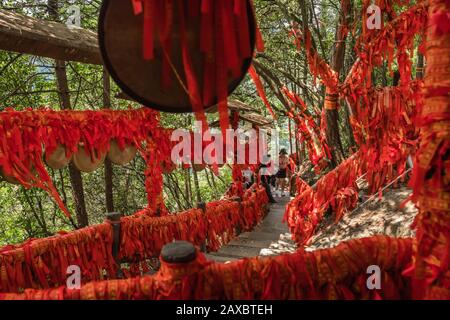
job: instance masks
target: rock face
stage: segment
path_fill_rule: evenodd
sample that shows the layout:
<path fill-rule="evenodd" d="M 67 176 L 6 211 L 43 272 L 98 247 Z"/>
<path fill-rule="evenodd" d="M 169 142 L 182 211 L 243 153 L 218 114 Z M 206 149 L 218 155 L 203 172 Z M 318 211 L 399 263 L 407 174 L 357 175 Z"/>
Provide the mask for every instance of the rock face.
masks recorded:
<path fill-rule="evenodd" d="M 410 202 L 404 208 L 400 208 L 403 201 L 408 198 L 411 192 L 409 188 L 403 186 L 396 189 L 389 189 L 383 194 L 381 200 L 377 197 L 368 201 L 368 197 L 361 195 L 362 200 L 357 209 L 350 213 L 345 214 L 339 222 L 335 224 L 333 215 L 325 217 L 311 243 L 305 250 L 310 251 L 327 248 L 334 247 L 340 243 L 351 239 L 368 237 L 382 234 L 394 237 L 413 237 L 415 232 L 410 228 L 418 209 Z M 270 212 L 262 223 L 251 232 L 242 233 L 238 238 L 222 248 L 216 253 L 207 254 L 208 258 L 218 262 L 227 262 L 247 257 L 264 256 L 272 256 L 295 252 L 298 248 L 292 240 L 287 225 L 282 222 L 288 198 L 275 198 L 279 202 L 271 205 Z"/>

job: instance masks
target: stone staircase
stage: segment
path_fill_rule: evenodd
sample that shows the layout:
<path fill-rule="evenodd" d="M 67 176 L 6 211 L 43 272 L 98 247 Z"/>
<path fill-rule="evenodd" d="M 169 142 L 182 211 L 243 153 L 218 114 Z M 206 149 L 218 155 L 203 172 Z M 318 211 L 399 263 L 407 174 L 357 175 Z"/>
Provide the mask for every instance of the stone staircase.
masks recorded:
<path fill-rule="evenodd" d="M 290 199 L 288 196 L 281 198 L 275 198 L 277 203 L 269 205 L 269 212 L 263 221 L 251 232 L 246 232 L 241 234 L 227 245 L 223 247 L 217 252 L 205 254 L 208 259 L 218 262 L 227 262 L 249 257 L 278 255 L 284 253 L 293 253 L 296 249 L 296 245 L 291 239 L 291 235 L 286 224 L 282 223 L 286 205 Z"/>

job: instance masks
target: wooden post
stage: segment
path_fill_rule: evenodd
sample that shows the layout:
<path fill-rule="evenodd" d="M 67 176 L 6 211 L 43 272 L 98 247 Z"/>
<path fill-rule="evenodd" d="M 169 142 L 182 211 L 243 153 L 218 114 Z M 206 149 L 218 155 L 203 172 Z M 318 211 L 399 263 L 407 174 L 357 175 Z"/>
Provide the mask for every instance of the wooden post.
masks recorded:
<path fill-rule="evenodd" d="M 197 204 L 197 209 L 201 209 L 203 213 L 204 218 L 206 219 L 206 204 L 204 202 L 200 202 L 198 203 Z M 206 239 L 204 243 L 202 243 L 200 247 L 202 253 L 203 252 L 207 252 L 207 242 L 208 232 L 206 234 Z M 208 228 L 206 229 L 208 230 Z"/>
<path fill-rule="evenodd" d="M 104 173 L 105 181 L 105 190 L 106 210 L 109 212 L 115 212 L 114 206 L 113 191 L 113 180 L 114 172 L 112 164 L 110 160 L 106 158 L 104 163 L 105 169 L 105 175 Z M 110 76 L 106 68 L 107 67 L 103 67 L 103 109 L 112 109 L 111 98 L 111 93 Z"/>
<path fill-rule="evenodd" d="M 234 197 L 233 200 L 239 203 L 239 213 L 242 218 L 243 213 L 242 202 L 242 198 L 238 197 Z M 236 235 L 240 235 L 242 232 L 242 227 L 241 225 L 237 225 L 236 228 Z"/>
<path fill-rule="evenodd" d="M 156 276 L 163 275 L 164 279 L 162 283 L 170 284 L 170 289 L 166 298 L 171 299 L 178 297 L 186 297 L 184 298 L 192 297 L 194 292 L 190 292 L 186 291 L 185 280 L 191 276 L 201 271 L 205 266 L 202 260 L 198 259 L 199 255 L 194 245 L 186 241 L 174 241 L 174 242 L 167 244 L 162 248 L 160 258 L 161 264 L 161 268 Z"/>
<path fill-rule="evenodd" d="M 291 118 L 288 118 L 288 122 L 289 136 L 290 151 L 290 155 L 294 154 L 293 153 L 293 148 L 292 135 Z"/>
<path fill-rule="evenodd" d="M 448 112 L 450 101 L 449 89 L 450 85 L 450 69 L 448 65 L 450 54 L 450 33 L 441 31 L 436 24 L 437 19 L 431 19 L 436 13 L 440 19 L 447 19 L 450 12 L 450 2 L 443 0 L 430 0 L 428 10 L 428 20 L 425 59 L 427 63 L 424 76 L 425 90 L 425 103 L 420 112 L 419 119 L 427 119 L 421 122 L 420 129 L 421 144 L 416 154 L 413 179 L 415 183 L 413 190 L 413 196 L 419 209 L 416 226 L 416 242 L 414 253 L 412 275 L 413 299 L 439 299 L 446 300 L 450 299 L 450 292 L 448 288 L 448 252 L 450 245 L 448 227 L 450 223 L 450 208 L 449 204 L 450 194 L 448 187 L 448 155 L 450 151 L 448 144 L 450 137 L 450 117 Z"/>
<path fill-rule="evenodd" d="M 117 276 L 117 278 L 122 278 L 123 274 L 120 267 L 121 264 L 118 258 L 118 256 L 120 248 L 120 228 L 121 230 L 120 221 L 122 215 L 121 213 L 113 212 L 107 214 L 107 219 L 110 224 L 111 224 L 113 232 L 113 236 L 112 253 L 114 259 L 118 267 Z"/>

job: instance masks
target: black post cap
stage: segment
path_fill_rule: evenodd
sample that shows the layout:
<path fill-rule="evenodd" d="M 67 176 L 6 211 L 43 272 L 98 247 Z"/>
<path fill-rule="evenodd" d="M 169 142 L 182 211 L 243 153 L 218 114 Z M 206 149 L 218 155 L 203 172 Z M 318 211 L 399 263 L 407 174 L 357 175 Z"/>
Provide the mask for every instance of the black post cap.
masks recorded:
<path fill-rule="evenodd" d="M 197 204 L 197 209 L 207 210 L 206 209 L 206 204 L 204 202 L 200 202 L 198 203 Z"/>
<path fill-rule="evenodd" d="M 112 213 L 107 213 L 107 219 L 114 222 L 120 221 L 120 219 L 122 216 L 122 214 L 117 212 L 110 212 Z"/>
<path fill-rule="evenodd" d="M 167 244 L 162 248 L 161 255 L 162 260 L 168 263 L 187 263 L 191 262 L 195 260 L 197 255 L 195 247 L 190 243 L 186 241 L 176 241 L 171 243 Z"/>

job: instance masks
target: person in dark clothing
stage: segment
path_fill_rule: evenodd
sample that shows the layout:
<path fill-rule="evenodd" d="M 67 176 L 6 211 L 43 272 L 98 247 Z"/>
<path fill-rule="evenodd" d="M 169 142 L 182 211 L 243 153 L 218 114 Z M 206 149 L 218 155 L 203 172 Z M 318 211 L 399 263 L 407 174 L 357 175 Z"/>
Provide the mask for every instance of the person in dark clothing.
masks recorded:
<path fill-rule="evenodd" d="M 284 196 L 289 194 L 289 190 L 286 194 L 285 192 L 288 187 L 287 181 L 288 175 L 288 170 L 290 176 L 290 167 L 289 169 L 290 161 L 286 149 L 281 149 L 279 156 L 279 170 L 276 175 L 277 180 L 278 196 L 280 197 L 284 197 Z"/>
<path fill-rule="evenodd" d="M 269 168 L 267 164 L 260 164 L 259 169 L 258 167 L 258 172 L 260 179 L 261 184 L 262 184 L 266 191 L 270 203 L 276 203 L 276 202 L 272 195 L 271 188 L 271 181 L 272 175 L 270 175 L 268 168 Z M 266 156 L 266 160 L 270 158 L 270 156 Z M 264 162 L 268 162 L 270 161 L 266 161 Z"/>
<path fill-rule="evenodd" d="M 245 188 L 248 189 L 253 185 L 255 181 L 254 177 L 254 173 L 249 169 L 247 169 L 242 171 L 243 176 L 245 185 Z"/>

